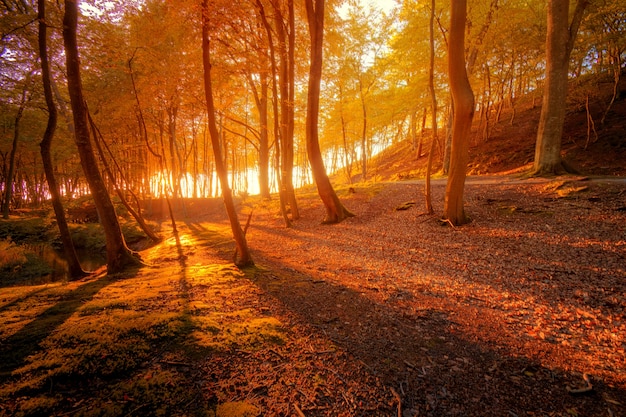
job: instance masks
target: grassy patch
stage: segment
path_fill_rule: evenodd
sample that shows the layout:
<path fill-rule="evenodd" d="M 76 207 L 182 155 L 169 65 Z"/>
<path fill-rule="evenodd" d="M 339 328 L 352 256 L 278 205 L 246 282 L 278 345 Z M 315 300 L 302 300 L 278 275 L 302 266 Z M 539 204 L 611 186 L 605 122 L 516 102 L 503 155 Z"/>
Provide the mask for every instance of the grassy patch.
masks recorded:
<path fill-rule="evenodd" d="M 11 285 L 20 282 L 28 281 L 51 273 L 52 269 L 28 247 L 17 245 L 9 239 L 4 240 L 0 240 L 0 285 Z"/>
<path fill-rule="evenodd" d="M 68 413 L 79 416 L 148 415 L 257 416 L 260 411 L 247 402 L 208 403 L 196 384 L 199 366 L 216 352 L 251 351 L 284 344 L 287 337 L 281 322 L 258 307 L 257 288 L 231 263 L 204 263 L 203 251 L 211 251 L 225 238 L 220 226 L 199 223 L 181 233 L 178 240 L 168 240 L 142 253 L 142 257 L 153 266 L 140 269 L 131 275 L 93 276 L 83 280 L 37 286 L 0 287 L 0 362 L 0 415 L 56 415 Z M 21 257 L 11 253 L 11 259 Z"/>

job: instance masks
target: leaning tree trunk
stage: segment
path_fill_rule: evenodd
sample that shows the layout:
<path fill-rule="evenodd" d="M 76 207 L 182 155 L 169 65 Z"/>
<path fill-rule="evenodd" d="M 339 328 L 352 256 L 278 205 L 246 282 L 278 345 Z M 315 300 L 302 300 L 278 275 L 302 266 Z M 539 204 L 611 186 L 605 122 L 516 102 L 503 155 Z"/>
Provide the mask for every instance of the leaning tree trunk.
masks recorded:
<path fill-rule="evenodd" d="M 566 104 L 568 77 L 569 59 L 577 31 L 588 2 L 584 0 L 578 0 L 572 23 L 568 28 L 569 16 L 569 0 L 550 0 L 548 4 L 547 32 L 546 41 L 546 76 L 543 100 L 536 142 L 533 175 L 542 176 L 550 176 L 566 172 L 561 156 L 561 147 L 563 127 L 566 111 Z"/>
<path fill-rule="evenodd" d="M 207 106 L 208 126 L 213 150 L 215 158 L 216 170 L 220 183 L 225 206 L 230 222 L 233 235 L 240 258 L 236 265 L 243 266 L 249 266 L 254 264 L 249 250 L 244 232 L 241 227 L 228 180 L 228 173 L 224 161 L 220 144 L 220 136 L 217 127 L 213 95 L 211 75 L 211 65 L 209 30 L 209 0 L 203 0 L 202 5 L 202 44 L 205 94 Z"/>
<path fill-rule="evenodd" d="M 38 0 L 38 8 L 39 32 L 38 37 L 44 95 L 49 114 L 46 128 L 40 146 L 43 166 L 60 235 L 66 260 L 68 264 L 68 271 L 71 278 L 79 278 L 87 274 L 81 267 L 71 236 L 64 211 L 58 186 L 54 173 L 52 160 L 50 152 L 52 140 L 56 129 L 58 114 L 53 97 L 49 64 L 47 49 L 47 25 L 45 21 L 45 0 Z"/>
<path fill-rule="evenodd" d="M 78 8 L 76 0 L 65 0 L 65 12 L 63 22 L 63 34 L 66 58 L 68 88 L 73 115 L 76 143 L 82 168 L 91 191 L 106 238 L 107 268 L 109 274 L 121 272 L 128 268 L 140 265 L 140 261 L 127 246 L 112 202 L 98 167 L 97 161 L 91 144 L 86 105 L 83 96 L 76 31 L 78 20 Z"/>
<path fill-rule="evenodd" d="M 319 144 L 318 123 L 320 87 L 322 73 L 324 13 L 324 0 L 305 0 L 311 40 L 311 58 L 308 88 L 306 124 L 306 140 L 308 157 L 320 197 L 326 209 L 326 216 L 323 223 L 337 223 L 355 215 L 346 209 L 340 201 L 327 175 L 324 164 Z"/>
<path fill-rule="evenodd" d="M 448 64 L 449 80 L 454 106 L 454 115 L 450 156 L 450 167 L 446 189 L 444 208 L 444 216 L 452 225 L 461 225 L 468 221 L 464 211 L 464 186 L 469 155 L 469 138 L 474 110 L 474 96 L 468 78 L 465 65 L 465 52 L 464 43 L 467 0 L 456 0 L 451 3 L 451 19 L 449 37 Z"/>

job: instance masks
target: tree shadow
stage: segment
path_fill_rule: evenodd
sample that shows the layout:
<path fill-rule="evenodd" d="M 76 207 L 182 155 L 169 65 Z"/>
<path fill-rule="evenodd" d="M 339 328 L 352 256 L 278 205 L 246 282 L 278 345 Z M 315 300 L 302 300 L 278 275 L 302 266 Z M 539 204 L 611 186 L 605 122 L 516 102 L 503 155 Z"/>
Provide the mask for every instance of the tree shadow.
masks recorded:
<path fill-rule="evenodd" d="M 90 301 L 98 292 L 118 279 L 116 275 L 102 275 L 86 278 L 86 282 L 66 295 L 61 300 L 42 312 L 38 316 L 15 333 L 0 342 L 0 376 L 8 376 L 15 370 L 25 365 L 28 357 L 40 349 L 40 343 L 49 336 L 68 319 L 83 305 Z M 31 292 L 28 296 L 35 295 Z M 22 301 L 23 298 L 14 302 Z"/>
<path fill-rule="evenodd" d="M 366 291 L 360 291 L 336 284 L 312 273 L 303 273 L 280 262 L 272 262 L 269 266 L 271 272 L 259 274 L 253 281 L 262 289 L 270 294 L 308 325 L 322 333 L 401 396 L 403 410 L 409 415 L 501 415 L 507 412 L 511 415 L 526 415 L 534 413 L 566 413 L 575 411 L 581 415 L 624 415 L 615 401 L 626 397 L 626 390 L 605 385 L 602 381 L 594 381 L 594 391 L 582 396 L 572 396 L 567 389 L 568 385 L 575 387 L 582 382 L 582 370 L 551 369 L 541 364 L 541 358 L 523 355 L 487 340 L 476 339 L 475 335 L 465 333 L 444 308 L 440 308 L 440 296 L 399 292 L 395 297 L 408 299 L 416 309 L 404 309 L 396 303 L 383 304 Z"/>

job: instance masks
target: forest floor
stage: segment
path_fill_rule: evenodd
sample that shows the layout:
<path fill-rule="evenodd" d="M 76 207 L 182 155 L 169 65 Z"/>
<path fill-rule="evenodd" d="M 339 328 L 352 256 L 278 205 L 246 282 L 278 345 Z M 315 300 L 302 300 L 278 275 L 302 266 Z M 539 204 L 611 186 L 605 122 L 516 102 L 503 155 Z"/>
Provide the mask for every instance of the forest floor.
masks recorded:
<path fill-rule="evenodd" d="M 154 224 L 168 240 L 140 253 L 147 266 L 121 275 L 107 276 L 102 269 L 79 281 L 46 283 L 26 277 L 41 270 L 28 258 L 28 268 L 9 271 L 11 279 L 0 278 L 0 417 L 8 416 L 404 416 L 626 416 L 626 144 L 624 140 L 626 100 L 620 95 L 595 136 L 587 127 L 588 116 L 580 101 L 596 90 L 590 99 L 592 119 L 599 122 L 608 103 L 611 80 L 584 80 L 574 89 L 565 125 L 563 154 L 568 164 L 591 176 L 615 176 L 607 180 L 572 177 L 542 179 L 511 176 L 529 169 L 534 153 L 539 97 L 522 99 L 487 130 L 476 121 L 470 152 L 469 174 L 497 176 L 468 178 L 465 201 L 472 223 L 456 229 L 423 212 L 422 182 L 427 158 L 417 156 L 408 139 L 394 145 L 369 162 L 371 183 L 341 187 L 340 198 L 356 216 L 334 226 L 320 225 L 324 210 L 314 190 L 298 190 L 302 218 L 285 229 L 275 201 L 263 204 L 251 198 L 240 206 L 242 223 L 252 210 L 248 239 L 257 267 L 241 271 L 232 264 L 234 246 L 220 200 L 190 201 L 178 215 L 178 240 L 165 219 Z M 13 242 L 50 240 L 47 216 L 22 213 L 0 224 Z M 100 239 L 97 224 L 74 225 L 87 247 Z M 433 206 L 439 211 L 443 205 L 445 179 L 433 180 Z M 162 208 L 149 209 L 154 217 Z"/>
<path fill-rule="evenodd" d="M 423 212 L 422 185 L 412 182 L 382 183 L 340 190 L 342 200 L 357 216 L 337 225 L 320 225 L 324 210 L 314 193 L 300 195 L 302 218 L 291 228 L 285 228 L 274 203 L 243 203 L 242 220 L 254 208 L 248 238 L 257 267 L 242 271 L 232 264 L 233 245 L 224 216 L 203 208 L 179 223 L 180 235 L 141 253 L 148 266 L 124 275 L 107 276 L 102 272 L 72 283 L 0 286 L 0 416 L 26 415 L 351 416 L 626 416 L 626 184 L 566 177 L 507 181 L 507 176 L 494 183 L 466 184 L 466 209 L 474 221 L 456 229 Z M 444 184 L 435 181 L 433 193 L 435 207 L 442 206 Z"/>

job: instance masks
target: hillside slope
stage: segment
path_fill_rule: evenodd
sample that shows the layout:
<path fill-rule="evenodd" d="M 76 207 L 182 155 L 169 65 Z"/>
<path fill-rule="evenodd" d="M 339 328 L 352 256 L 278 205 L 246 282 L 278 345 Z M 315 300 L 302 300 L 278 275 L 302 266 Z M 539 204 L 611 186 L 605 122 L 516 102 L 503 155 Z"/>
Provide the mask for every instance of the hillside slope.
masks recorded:
<path fill-rule="evenodd" d="M 613 82 L 611 76 L 575 80 L 570 87 L 568 99 L 568 110 L 564 128 L 562 150 L 564 159 L 582 174 L 594 176 L 626 176 L 626 93 L 626 77 L 622 77 L 619 94 L 607 115 L 603 126 L 600 122 L 612 96 Z M 541 108 L 541 96 L 535 97 L 526 97 L 515 104 L 515 113 L 511 108 L 503 109 L 499 122 L 495 124 L 495 114 L 493 114 L 488 139 L 483 139 L 484 124 L 479 124 L 479 114 L 475 116 L 471 140 L 469 174 L 480 175 L 524 171 L 533 163 L 536 134 Z M 389 147 L 370 161 L 370 172 L 381 180 L 388 180 L 424 177 L 428 157 L 424 155 L 418 158 L 408 139 Z M 586 104 L 589 95 L 589 108 L 597 134 L 597 140 L 591 128 L 588 142 L 588 129 Z M 435 158 L 433 172 L 441 171 L 441 159 L 438 153 Z M 425 153 L 429 146 L 429 139 L 425 137 Z"/>

